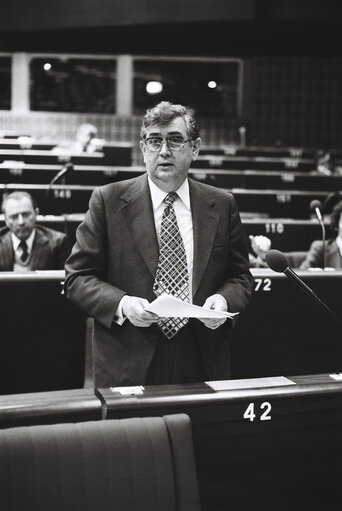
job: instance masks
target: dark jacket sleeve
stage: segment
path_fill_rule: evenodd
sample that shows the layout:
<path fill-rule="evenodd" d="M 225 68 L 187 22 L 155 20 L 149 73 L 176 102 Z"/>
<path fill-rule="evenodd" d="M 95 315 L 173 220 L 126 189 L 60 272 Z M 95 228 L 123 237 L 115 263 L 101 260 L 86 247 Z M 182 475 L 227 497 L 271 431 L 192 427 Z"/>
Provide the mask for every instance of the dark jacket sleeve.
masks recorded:
<path fill-rule="evenodd" d="M 126 293 L 106 282 L 107 266 L 107 229 L 105 217 L 104 206 L 101 190 L 97 188 L 93 192 L 85 218 L 76 231 L 76 242 L 65 265 L 66 277 L 64 287 L 67 298 L 80 307 L 88 314 L 110 330 L 120 300 Z"/>

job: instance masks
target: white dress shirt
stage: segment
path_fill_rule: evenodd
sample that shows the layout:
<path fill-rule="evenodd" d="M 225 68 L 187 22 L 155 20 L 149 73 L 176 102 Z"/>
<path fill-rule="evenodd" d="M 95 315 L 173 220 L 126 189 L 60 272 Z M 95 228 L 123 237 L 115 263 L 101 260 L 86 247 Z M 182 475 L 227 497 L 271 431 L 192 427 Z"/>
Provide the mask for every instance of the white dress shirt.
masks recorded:
<path fill-rule="evenodd" d="M 176 192 L 178 196 L 173 205 L 179 228 L 183 241 L 186 253 L 189 279 L 189 290 L 190 302 L 192 302 L 192 288 L 193 266 L 193 227 L 190 203 L 189 183 L 187 178 Z M 166 205 L 164 200 L 168 193 L 163 191 L 157 187 L 153 181 L 148 176 L 148 182 L 151 195 L 157 237 L 159 243 L 162 216 Z M 122 305 L 127 295 L 121 299 L 117 309 L 115 322 L 119 324 L 123 324 L 124 318 L 122 312 Z"/>

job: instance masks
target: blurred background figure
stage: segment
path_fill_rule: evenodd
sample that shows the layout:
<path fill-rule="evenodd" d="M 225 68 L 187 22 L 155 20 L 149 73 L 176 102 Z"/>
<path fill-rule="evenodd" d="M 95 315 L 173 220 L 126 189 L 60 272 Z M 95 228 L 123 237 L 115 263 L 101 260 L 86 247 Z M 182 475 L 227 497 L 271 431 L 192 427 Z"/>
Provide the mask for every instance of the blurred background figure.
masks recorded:
<path fill-rule="evenodd" d="M 38 270 L 59 270 L 64 268 L 64 263 L 70 252 L 69 242 L 66 235 L 62 233 L 40 225 L 36 224 L 37 216 L 39 212 L 32 197 L 28 192 L 18 191 L 5 196 L 3 200 L 2 209 L 5 217 L 6 227 L 0 229 L 0 271 L 5 271 L 24 272 Z"/>
<path fill-rule="evenodd" d="M 261 235 L 255 236 L 251 235 L 249 236 L 251 247 L 254 253 L 249 253 L 249 263 L 251 268 L 268 268 L 265 258 L 267 252 L 271 247 L 271 241 L 268 237 Z"/>
<path fill-rule="evenodd" d="M 311 245 L 310 249 L 307 254 L 306 258 L 300 266 L 300 269 L 306 270 L 315 268 L 320 269 L 324 267 L 327 269 L 342 269 L 342 200 L 334 206 L 330 216 L 330 227 L 332 231 L 332 237 L 325 242 L 325 265 L 324 262 L 324 257 L 323 242 L 320 240 L 315 240 Z"/>
<path fill-rule="evenodd" d="M 320 150 L 317 155 L 316 169 L 319 174 L 326 175 L 332 175 L 334 172 L 334 160 L 331 153 L 328 151 Z"/>
<path fill-rule="evenodd" d="M 86 123 L 79 126 L 77 130 L 75 140 L 71 142 L 61 142 L 61 144 L 57 146 L 52 149 L 53 152 L 59 154 L 73 154 L 73 155 L 85 153 L 93 153 L 101 150 L 105 142 L 106 141 L 97 137 L 98 130 L 95 126 L 89 123 Z"/>

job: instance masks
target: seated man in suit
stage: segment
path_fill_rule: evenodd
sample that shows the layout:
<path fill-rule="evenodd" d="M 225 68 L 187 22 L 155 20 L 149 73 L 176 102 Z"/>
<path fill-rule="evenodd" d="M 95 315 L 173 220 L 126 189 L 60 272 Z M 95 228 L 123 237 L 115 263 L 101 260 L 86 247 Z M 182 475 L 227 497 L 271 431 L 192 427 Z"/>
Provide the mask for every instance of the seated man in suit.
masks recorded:
<path fill-rule="evenodd" d="M 9 271 L 22 272 L 38 270 L 59 270 L 64 268 L 65 261 L 70 252 L 69 243 L 66 235 L 62 233 L 36 224 L 36 220 L 38 212 L 33 199 L 29 193 L 22 191 L 17 191 L 4 196 L 2 206 L 2 210 L 5 217 L 6 227 L 0 229 L 0 271 Z"/>
<path fill-rule="evenodd" d="M 325 265 L 325 268 L 340 270 L 342 269 L 342 200 L 334 206 L 330 215 L 330 229 L 332 230 L 333 236 L 325 242 L 325 252 L 323 249 L 323 240 L 317 240 L 313 241 L 305 259 L 299 267 L 304 270 L 317 268 L 322 269 Z"/>
<path fill-rule="evenodd" d="M 146 112 L 141 130 L 140 144 L 147 172 L 139 177 L 96 188 L 90 200 L 89 209 L 76 234 L 76 243 L 66 265 L 66 296 L 95 319 L 93 351 L 95 386 L 190 383 L 198 381 L 225 379 L 230 377 L 231 320 L 226 318 L 162 318 L 147 310 L 151 301 L 164 292 L 187 302 L 219 311 L 241 312 L 247 305 L 255 284 L 249 270 L 247 246 L 235 198 L 227 191 L 188 179 L 190 163 L 197 158 L 200 148 L 199 130 L 192 111 L 183 106 L 164 101 Z"/>

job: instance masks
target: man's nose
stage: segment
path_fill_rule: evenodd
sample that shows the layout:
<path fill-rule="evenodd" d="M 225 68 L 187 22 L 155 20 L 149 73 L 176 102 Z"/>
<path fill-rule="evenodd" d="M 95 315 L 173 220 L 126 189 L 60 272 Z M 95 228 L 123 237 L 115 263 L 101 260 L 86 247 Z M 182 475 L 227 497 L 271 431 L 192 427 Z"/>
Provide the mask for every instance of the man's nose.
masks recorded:
<path fill-rule="evenodd" d="M 161 146 L 160 150 L 160 154 L 169 154 L 171 152 L 168 145 L 167 140 L 164 139 Z"/>
<path fill-rule="evenodd" d="M 23 215 L 19 214 L 18 217 L 18 222 L 19 224 L 23 224 L 24 223 L 24 219 Z"/>

